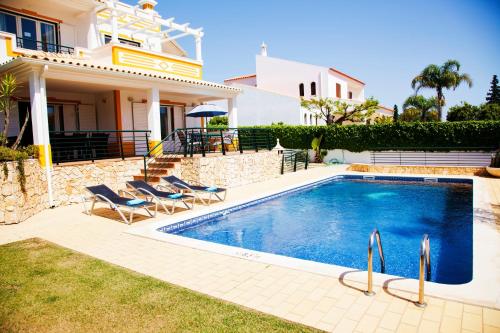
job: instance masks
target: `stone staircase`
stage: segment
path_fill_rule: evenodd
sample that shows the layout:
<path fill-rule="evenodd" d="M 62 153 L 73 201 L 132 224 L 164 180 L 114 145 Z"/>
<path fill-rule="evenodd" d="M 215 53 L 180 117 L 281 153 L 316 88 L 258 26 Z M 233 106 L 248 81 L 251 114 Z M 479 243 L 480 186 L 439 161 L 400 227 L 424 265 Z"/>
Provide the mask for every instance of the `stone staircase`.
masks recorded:
<path fill-rule="evenodd" d="M 157 157 L 154 161 L 148 164 L 147 173 L 148 183 L 158 183 L 161 181 L 161 177 L 172 175 L 173 171 L 180 166 L 180 162 L 182 161 L 182 157 Z M 141 168 L 141 175 L 134 176 L 134 180 L 144 180 L 144 176 L 145 170 Z"/>

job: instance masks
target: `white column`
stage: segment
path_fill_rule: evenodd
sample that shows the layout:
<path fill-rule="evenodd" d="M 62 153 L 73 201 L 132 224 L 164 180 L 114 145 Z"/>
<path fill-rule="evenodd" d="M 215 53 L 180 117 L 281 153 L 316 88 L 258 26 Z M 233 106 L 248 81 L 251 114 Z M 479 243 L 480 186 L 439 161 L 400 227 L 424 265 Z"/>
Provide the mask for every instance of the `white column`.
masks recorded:
<path fill-rule="evenodd" d="M 112 10 L 111 14 L 111 18 L 112 36 L 112 40 L 110 40 L 114 43 L 119 43 L 118 36 L 118 20 L 116 10 Z"/>
<path fill-rule="evenodd" d="M 196 60 L 201 62 L 203 61 L 202 56 L 202 39 L 200 36 L 196 36 L 195 39 L 196 58 Z"/>
<path fill-rule="evenodd" d="M 48 121 L 46 113 L 46 102 L 47 104 L 45 93 L 45 79 L 40 77 L 39 72 L 31 72 L 29 75 L 29 89 L 30 93 L 31 117 L 34 145 L 39 146 L 49 144 L 48 139 Z M 44 86 L 42 92 L 41 82 Z M 47 122 L 47 126 L 43 125 Z"/>
<path fill-rule="evenodd" d="M 229 127 L 232 128 L 237 128 L 238 126 L 238 113 L 237 102 L 237 98 L 235 95 L 235 97 L 228 99 L 228 117 Z"/>
<path fill-rule="evenodd" d="M 147 101 L 147 108 L 148 128 L 151 132 L 150 137 L 150 143 L 155 145 L 159 143 L 162 139 L 161 134 L 160 107 L 160 103 L 159 88 L 152 88 L 148 90 Z"/>
<path fill-rule="evenodd" d="M 34 144 L 38 149 L 39 162 L 42 167 L 45 168 L 47 178 L 49 206 L 53 207 L 52 180 L 52 163 L 47 110 L 47 105 L 46 82 L 44 77 L 37 72 L 32 72 L 29 76 L 30 104 L 31 104 L 31 119 Z"/>

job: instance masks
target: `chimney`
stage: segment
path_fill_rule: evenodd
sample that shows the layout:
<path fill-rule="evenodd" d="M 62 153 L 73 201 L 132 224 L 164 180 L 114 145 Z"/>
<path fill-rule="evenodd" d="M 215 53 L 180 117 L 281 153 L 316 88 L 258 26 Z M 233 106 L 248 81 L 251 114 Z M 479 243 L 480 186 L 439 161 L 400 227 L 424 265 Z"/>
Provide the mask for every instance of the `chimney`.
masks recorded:
<path fill-rule="evenodd" d="M 138 3 L 138 4 L 143 10 L 148 11 L 154 11 L 154 7 L 157 5 L 157 1 L 153 0 L 140 0 Z"/>
<path fill-rule="evenodd" d="M 268 53 L 267 52 L 267 45 L 263 42 L 261 45 L 260 50 L 261 48 L 260 55 L 266 57 L 267 57 Z"/>

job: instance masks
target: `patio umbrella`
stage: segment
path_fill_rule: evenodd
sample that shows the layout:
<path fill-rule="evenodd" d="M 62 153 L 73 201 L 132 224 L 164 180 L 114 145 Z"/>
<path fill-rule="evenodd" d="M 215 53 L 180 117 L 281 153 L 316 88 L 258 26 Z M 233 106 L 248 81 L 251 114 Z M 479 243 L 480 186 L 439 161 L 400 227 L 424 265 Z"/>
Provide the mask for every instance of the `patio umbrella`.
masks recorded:
<path fill-rule="evenodd" d="M 217 116 L 226 115 L 228 112 L 224 110 L 220 107 L 212 104 L 203 104 L 205 105 L 200 105 L 196 107 L 192 110 L 187 113 L 185 117 L 194 117 L 196 118 L 205 117 L 205 124 L 207 123 L 206 120 L 207 117 L 212 117 Z"/>

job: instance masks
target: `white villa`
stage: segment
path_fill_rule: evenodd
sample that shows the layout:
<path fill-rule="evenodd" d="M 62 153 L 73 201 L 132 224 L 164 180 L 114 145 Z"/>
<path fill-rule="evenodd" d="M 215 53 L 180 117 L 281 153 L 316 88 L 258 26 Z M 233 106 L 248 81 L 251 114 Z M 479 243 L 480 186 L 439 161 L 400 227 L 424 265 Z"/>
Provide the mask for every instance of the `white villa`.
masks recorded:
<path fill-rule="evenodd" d="M 60 135 L 82 131 L 115 131 L 115 141 L 131 141 L 120 154 L 130 156 L 139 156 L 145 152 L 148 146 L 153 147 L 174 129 L 201 125 L 199 119 L 185 119 L 185 113 L 195 106 L 213 100 L 228 99 L 230 105 L 240 89 L 202 80 L 203 71 L 202 40 L 204 33 L 202 28 L 193 28 L 187 23 L 177 23 L 173 17 L 163 17 L 155 11 L 156 0 L 141 0 L 134 6 L 112 0 L 2 0 L 0 6 L 0 75 L 7 73 L 14 74 L 21 88 L 16 97 L 17 104 L 12 119 L 20 119 L 10 123 L 8 137 L 16 137 L 28 112 L 31 116 L 22 143 L 38 145 L 41 165 L 51 167 L 54 154 L 50 143 Z M 194 44 L 195 54 L 191 58 L 177 42 L 182 38 L 190 38 Z M 146 145 L 139 146 L 135 140 L 139 135 L 146 136 Z M 4 119 L 0 119 L 0 130 Z M 231 106 L 230 115 L 234 112 Z"/>
<path fill-rule="evenodd" d="M 314 113 L 300 107 L 300 99 L 323 98 L 331 98 L 354 104 L 364 103 L 365 99 L 365 83 L 360 80 L 331 67 L 324 67 L 276 58 L 268 56 L 267 45 L 262 43 L 260 54 L 256 56 L 256 70 L 255 74 L 246 75 L 225 79 L 224 84 L 242 89 L 243 93 L 237 97 L 238 109 L 238 125 L 263 125 L 280 122 L 292 125 L 316 125 L 322 123 L 321 119 L 317 120 Z M 393 110 L 382 106 L 377 112 L 376 116 L 382 115 L 392 117 Z"/>

